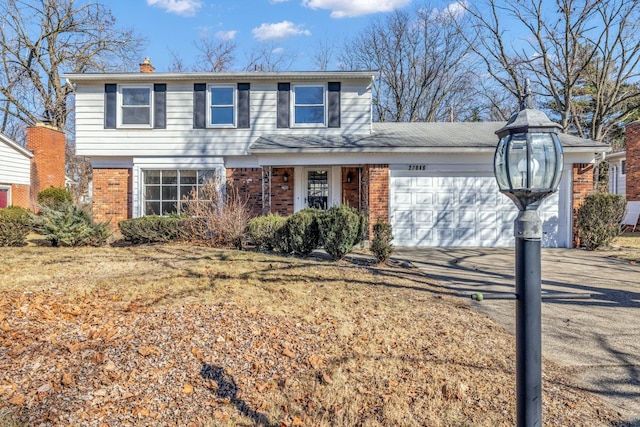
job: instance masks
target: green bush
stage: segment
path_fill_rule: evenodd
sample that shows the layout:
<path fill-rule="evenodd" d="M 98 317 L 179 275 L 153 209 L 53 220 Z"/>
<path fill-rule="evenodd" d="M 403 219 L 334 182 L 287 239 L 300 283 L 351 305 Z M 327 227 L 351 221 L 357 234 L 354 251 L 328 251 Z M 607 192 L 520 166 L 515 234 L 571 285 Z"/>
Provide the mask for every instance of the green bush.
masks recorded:
<path fill-rule="evenodd" d="M 309 254 L 320 246 L 320 235 L 318 225 L 318 217 L 322 211 L 312 208 L 306 208 L 288 217 L 286 225 L 286 233 L 289 249 L 299 255 L 305 256 Z"/>
<path fill-rule="evenodd" d="M 577 211 L 577 222 L 581 244 L 585 246 L 588 250 L 593 250 L 610 244 L 612 240 L 620 234 L 622 230 L 620 224 L 623 218 L 626 207 L 626 201 L 623 196 L 614 194 L 594 194 L 586 197 L 584 202 Z"/>
<path fill-rule="evenodd" d="M 11 206 L 0 210 L 0 246 L 23 246 L 26 242 L 26 238 L 32 227 L 32 222 L 30 210 L 15 206 Z"/>
<path fill-rule="evenodd" d="M 393 246 L 391 242 L 393 238 L 391 225 L 379 219 L 373 226 L 373 238 L 370 246 L 370 250 L 375 256 L 378 262 L 384 262 L 389 258 L 393 250 Z"/>
<path fill-rule="evenodd" d="M 320 234 L 322 245 L 327 253 L 335 260 L 340 260 L 351 251 L 362 235 L 361 227 L 363 222 L 362 215 L 356 210 L 345 205 L 341 205 L 333 207 L 321 215 L 318 221 Z"/>
<path fill-rule="evenodd" d="M 269 214 L 265 216 L 256 217 L 250 220 L 248 226 L 249 234 L 253 241 L 260 249 L 267 250 L 276 250 L 286 252 L 289 246 L 286 242 L 287 238 L 285 228 L 288 219 L 277 214 Z"/>
<path fill-rule="evenodd" d="M 64 188 L 54 187 L 50 187 L 46 189 L 39 192 L 37 196 L 37 200 L 39 205 L 55 210 L 59 210 L 66 206 L 67 204 L 72 203 L 72 196 L 70 192 Z"/>
<path fill-rule="evenodd" d="M 130 219 L 122 221 L 118 224 L 120 230 L 125 240 L 134 244 L 155 243 L 167 242 L 178 239 L 182 219 L 177 216 L 168 216 L 164 217 L 158 216 L 145 216 L 138 218 Z"/>
<path fill-rule="evenodd" d="M 40 206 L 41 212 L 36 221 L 39 232 L 44 235 L 45 239 L 49 240 L 54 247 L 61 244 L 67 246 L 99 246 L 103 245 L 111 234 L 108 222 L 98 223 L 94 222 L 90 213 L 86 210 L 72 203 L 65 203 L 53 209 L 44 205 Z"/>

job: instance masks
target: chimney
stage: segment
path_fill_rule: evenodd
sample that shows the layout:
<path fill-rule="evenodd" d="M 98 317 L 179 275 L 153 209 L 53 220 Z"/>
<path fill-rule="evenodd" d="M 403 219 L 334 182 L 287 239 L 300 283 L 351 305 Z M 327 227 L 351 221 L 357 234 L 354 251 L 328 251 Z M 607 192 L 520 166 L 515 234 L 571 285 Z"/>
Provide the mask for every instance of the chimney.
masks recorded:
<path fill-rule="evenodd" d="M 43 123 L 37 123 L 36 125 L 27 128 L 27 148 L 32 151 L 34 155 L 31 160 L 31 199 L 34 203 L 37 199 L 37 194 L 41 191 L 52 186 L 55 187 L 64 188 L 65 184 L 65 160 L 66 138 L 64 133 L 58 129 Z"/>
<path fill-rule="evenodd" d="M 640 121 L 634 121 L 626 125 L 625 133 L 626 151 L 626 193 L 628 201 L 640 201 Z"/>
<path fill-rule="evenodd" d="M 140 72 L 143 73 L 151 73 L 155 72 L 155 67 L 152 65 L 149 57 L 146 57 L 143 62 L 139 64 L 140 66 Z"/>

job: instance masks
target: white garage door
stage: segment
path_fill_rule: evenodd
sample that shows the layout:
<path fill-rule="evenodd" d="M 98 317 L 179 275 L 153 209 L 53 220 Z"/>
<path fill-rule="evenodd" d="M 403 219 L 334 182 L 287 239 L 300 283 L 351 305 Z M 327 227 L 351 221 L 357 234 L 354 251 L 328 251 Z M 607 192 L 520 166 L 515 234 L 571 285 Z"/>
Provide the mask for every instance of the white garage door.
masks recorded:
<path fill-rule="evenodd" d="M 463 172 L 445 173 L 441 172 L 411 171 L 408 166 L 391 170 L 390 183 L 390 217 L 393 230 L 395 246 L 496 247 L 514 246 L 515 242 L 513 235 L 513 222 L 517 215 L 517 209 L 511 200 L 499 192 L 493 173 Z M 545 200 L 539 211 L 543 224 L 543 247 L 567 246 L 563 238 L 564 234 L 559 219 L 559 198 L 557 192 Z"/>

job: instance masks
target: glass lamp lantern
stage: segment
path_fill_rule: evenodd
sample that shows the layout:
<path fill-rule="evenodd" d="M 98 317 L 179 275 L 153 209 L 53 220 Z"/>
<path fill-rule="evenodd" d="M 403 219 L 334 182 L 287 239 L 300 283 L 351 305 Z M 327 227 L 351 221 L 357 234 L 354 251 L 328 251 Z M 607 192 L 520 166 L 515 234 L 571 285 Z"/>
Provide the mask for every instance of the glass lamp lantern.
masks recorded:
<path fill-rule="evenodd" d="M 561 177 L 563 164 L 563 157 L 562 148 L 557 133 L 561 127 L 548 119 L 546 115 L 533 107 L 528 93 L 521 105 L 520 111 L 512 116 L 508 123 L 502 128 L 496 132 L 500 139 L 494 157 L 494 172 L 500 191 L 514 201 L 520 211 L 525 210 L 537 209 L 543 199 L 550 194 L 557 191 Z"/>

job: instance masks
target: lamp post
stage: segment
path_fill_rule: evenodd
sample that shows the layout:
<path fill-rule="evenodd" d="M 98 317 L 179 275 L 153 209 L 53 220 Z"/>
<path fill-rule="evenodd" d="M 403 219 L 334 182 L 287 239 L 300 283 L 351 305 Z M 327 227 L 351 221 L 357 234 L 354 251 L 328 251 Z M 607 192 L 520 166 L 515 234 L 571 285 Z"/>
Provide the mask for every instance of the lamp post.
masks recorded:
<path fill-rule="evenodd" d="M 500 139 L 494 156 L 494 172 L 500 191 L 511 199 L 520 211 L 514 222 L 515 250 L 516 308 L 516 378 L 517 400 L 517 427 L 542 426 L 541 394 L 542 390 L 541 355 L 541 251 L 542 223 L 537 210 L 543 199 L 557 190 L 561 177 L 563 162 L 562 148 L 556 132 L 562 127 L 548 119 L 544 113 L 534 108 L 528 81 L 525 86 L 525 96 L 520 105 L 520 111 L 512 116 L 506 125 L 495 133 Z"/>

